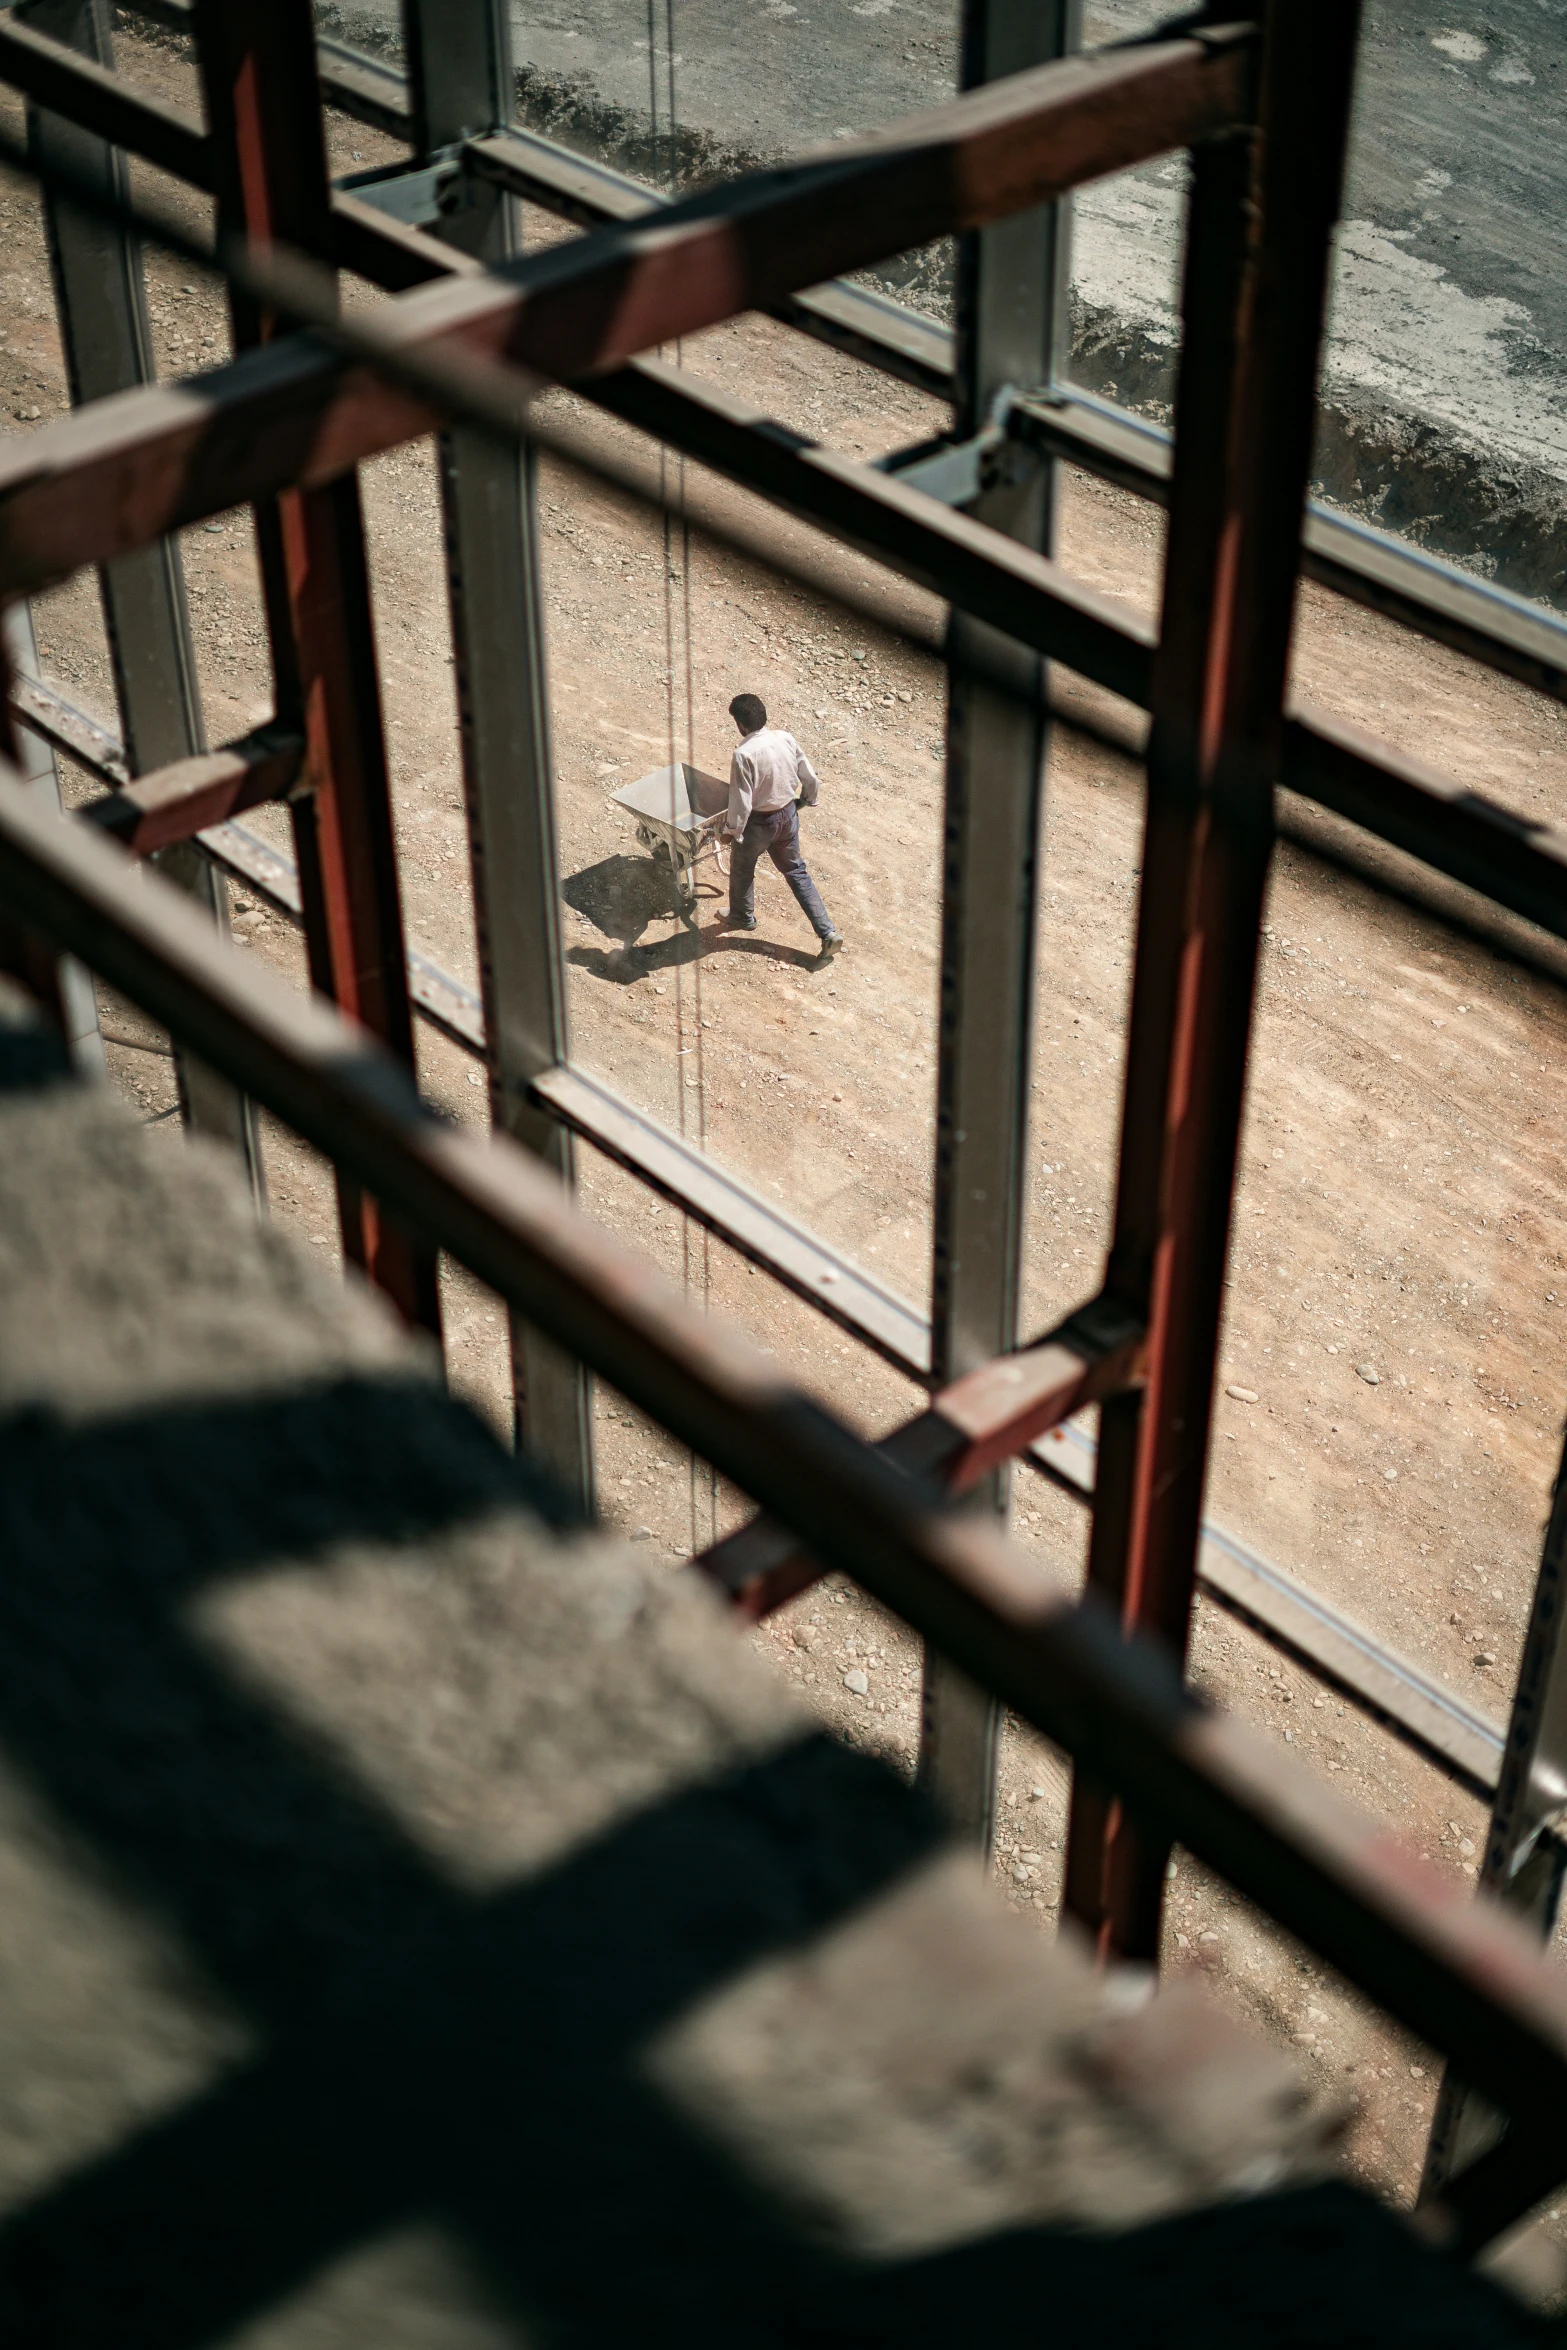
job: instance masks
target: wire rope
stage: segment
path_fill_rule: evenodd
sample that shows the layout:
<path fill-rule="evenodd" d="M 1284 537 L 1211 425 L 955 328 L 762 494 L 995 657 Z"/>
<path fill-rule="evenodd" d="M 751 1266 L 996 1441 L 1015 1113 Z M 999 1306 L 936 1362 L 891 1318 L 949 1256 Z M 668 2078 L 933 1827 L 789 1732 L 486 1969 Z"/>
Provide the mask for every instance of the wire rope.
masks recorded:
<path fill-rule="evenodd" d="M 692 535 L 686 507 L 684 455 L 675 455 L 674 497 L 668 497 L 670 453 L 660 446 L 659 463 L 662 512 L 665 722 L 670 787 L 671 873 L 679 916 L 697 934 L 696 854 L 686 868 L 678 851 L 680 802 L 681 769 L 695 767 L 695 705 L 691 573 Z M 688 1046 L 684 942 L 677 937 L 674 965 L 677 1131 L 688 1140 L 694 1109 L 696 1147 L 705 1154 L 707 1135 L 702 958 L 700 947 L 691 961 L 691 1042 Z M 647 0 L 650 139 L 655 174 L 660 160 L 658 40 L 660 12 L 663 19 L 664 79 L 664 173 L 671 196 L 678 192 L 679 163 L 674 0 Z M 717 1474 L 692 1451 L 688 1458 L 689 1545 L 693 1555 L 717 1537 Z M 682 1282 L 687 1297 L 698 1284 L 704 1312 L 711 1301 L 711 1241 L 705 1225 L 693 1233 L 691 1217 L 682 1214 Z M 684 687 L 684 762 L 680 753 L 677 696 Z M 676 547 L 679 551 L 679 656 L 677 660 Z M 686 1059 L 694 1060 L 694 1084 L 687 1084 Z M 683 347 L 677 342 L 673 353 L 677 368 L 683 364 Z"/>

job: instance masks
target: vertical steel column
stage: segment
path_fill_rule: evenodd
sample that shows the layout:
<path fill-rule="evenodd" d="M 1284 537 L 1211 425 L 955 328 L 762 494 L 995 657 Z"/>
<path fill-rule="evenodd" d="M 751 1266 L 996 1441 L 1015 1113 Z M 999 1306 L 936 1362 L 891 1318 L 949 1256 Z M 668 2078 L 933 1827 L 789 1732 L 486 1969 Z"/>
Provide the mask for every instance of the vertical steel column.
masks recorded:
<path fill-rule="evenodd" d="M 528 1100 L 530 1080 L 566 1059 L 567 1041 L 543 608 L 539 573 L 534 450 L 460 429 L 441 436 L 440 453 L 464 780 L 471 848 L 475 917 L 495 1123 L 571 1181 L 572 1138 Z M 405 43 L 416 132 L 423 158 L 509 119 L 514 88 L 507 0 L 404 0 Z M 517 1442 L 547 1464 L 586 1513 L 592 1507 L 590 1387 L 584 1368 L 514 1315 L 510 1329 Z M 469 176 L 463 206 L 443 216 L 439 234 L 484 261 L 499 261 L 518 248 L 516 205 L 494 188 Z"/>
<path fill-rule="evenodd" d="M 933 1375 L 941 1387 L 1015 1343 L 1026 1151 L 1041 794 L 1047 743 L 1044 665 L 973 621 L 955 615 L 950 628 L 933 1283 Z M 1019 216 L 961 241 L 958 259 L 956 431 L 976 434 L 1007 390 L 1049 384 L 1063 358 L 1070 211 L 1066 203 Z M 920 1776 L 965 1834 L 987 1847 L 991 1832 L 999 1709 L 932 1650 L 925 1655 Z M 959 78 L 965 90 L 1063 55 L 1080 42 L 1081 0 L 965 0 Z M 1051 548 L 1054 467 L 1015 452 L 1008 476 L 986 488 L 973 510 L 981 520 L 1043 553 Z M 1000 693 L 974 673 L 971 656 L 980 647 L 1017 666 L 1017 699 Z M 992 1479 L 988 1496 L 998 1512 L 1006 1509 L 1010 1482 L 1004 1471 Z"/>
<path fill-rule="evenodd" d="M 1089 1576 L 1132 1624 L 1155 1633 L 1182 1659 L 1187 1647 L 1261 915 L 1273 841 L 1273 795 L 1311 448 L 1332 232 L 1338 214 L 1357 33 L 1358 0 L 1270 0 L 1263 13 L 1259 129 L 1195 152 L 1160 647 L 1155 662 L 1143 870 L 1115 1223 L 1107 1285 L 1149 1328 L 1147 1387 L 1104 1408 Z M 1087 1785 L 1074 1789 L 1065 1900 L 1109 1954 L 1156 1958 L 1168 1851 Z"/>
<path fill-rule="evenodd" d="M 1502 1901 L 1544 1942 L 1551 1940 L 1559 1911 L 1566 1854 L 1558 1834 L 1567 1816 L 1567 1641 L 1562 1637 L 1567 1603 L 1567 1454 L 1564 1450 L 1552 1502 L 1478 1885 L 1480 1891 Z M 1502 2134 L 1498 2116 L 1448 2071 L 1435 2108 L 1421 2191 L 1425 2203 L 1490 2148 Z"/>
<path fill-rule="evenodd" d="M 132 769 L 139 773 L 205 748 L 178 543 L 166 540 L 101 568 L 99 578 L 123 737 Z M 133 235 L 44 189 L 44 203 L 61 337 L 73 405 L 99 399 L 154 379 L 140 245 Z M 174 1064 L 186 1126 L 224 1142 L 240 1156 L 257 1199 L 264 1196 L 263 1170 L 254 1109 L 228 1082 L 176 1046 Z M 28 108 L 29 149 L 42 165 L 55 161 L 117 200 L 129 193 L 125 158 L 107 144 L 52 114 Z M 107 0 L 37 0 L 28 11 L 29 24 L 101 65 L 112 66 Z M 161 851 L 157 863 L 226 929 L 227 885 L 193 843 Z"/>
<path fill-rule="evenodd" d="M 46 976 L 53 1001 L 47 1009 L 58 1016 L 73 1065 L 82 1078 L 101 1080 L 107 1071 L 91 974 L 72 957 L 60 956 Z M 57 810 L 61 804 L 58 766 L 51 746 L 23 722 L 13 721 L 16 763 L 30 797 L 38 797 Z M 30 604 L 24 599 L 0 609 L 1 671 L 34 678 L 39 676 L 37 648 Z"/>
<path fill-rule="evenodd" d="M 353 472 L 320 490 L 285 492 L 256 512 L 279 719 L 298 727 L 306 740 L 305 792 L 292 808 L 312 982 L 413 1068 L 413 1027 L 359 485 Z M 327 249 L 331 196 L 310 0 L 196 0 L 194 18 L 222 220 L 261 244 L 279 242 L 318 252 Z M 340 1174 L 337 1189 L 344 1254 L 388 1294 L 407 1319 L 439 1333 L 436 1256 Z M 268 339 L 272 323 L 245 299 L 232 299 L 236 347 Z"/>

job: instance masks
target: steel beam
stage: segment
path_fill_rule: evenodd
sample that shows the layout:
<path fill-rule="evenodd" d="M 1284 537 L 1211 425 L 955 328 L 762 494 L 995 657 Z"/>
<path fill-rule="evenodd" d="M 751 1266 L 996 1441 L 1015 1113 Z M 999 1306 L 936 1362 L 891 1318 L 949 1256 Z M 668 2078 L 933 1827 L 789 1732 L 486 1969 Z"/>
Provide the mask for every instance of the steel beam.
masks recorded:
<path fill-rule="evenodd" d="M 947 1388 L 1014 1347 L 1021 1260 L 1035 961 L 1037 870 L 1048 718 L 1044 665 L 986 624 L 958 611 L 950 622 L 933 1218 L 932 1353 L 935 1383 Z M 955 435 L 972 439 L 1017 384 L 1051 382 L 1059 366 L 1069 271 L 1068 210 L 1060 202 L 1010 217 L 963 239 L 958 254 Z M 924 1658 L 919 1777 L 965 1834 L 989 1849 L 1000 1711 L 935 1649 Z M 965 0 L 960 51 L 961 86 L 970 92 L 1069 57 L 1081 41 L 1080 7 L 1070 0 Z M 1053 534 L 1053 465 L 1018 448 L 1010 475 L 975 501 L 974 521 L 1047 557 Z M 988 1505 L 1005 1516 L 1010 1477 L 1002 1465 L 986 1481 Z M 999 691 L 988 672 L 1009 659 L 1018 671 L 1012 692 Z"/>
<path fill-rule="evenodd" d="M 314 987 L 350 1012 L 412 1069 L 414 1045 L 367 563 L 357 477 L 348 470 L 320 490 L 285 490 L 256 514 L 279 722 L 305 741 L 304 793 L 292 802 L 311 976 Z M 220 224 L 266 247 L 281 241 L 317 251 L 325 240 L 330 198 L 309 0 L 198 0 L 194 18 L 208 121 L 213 130 Z M 339 1176 L 339 1221 L 345 1258 L 381 1287 L 409 1321 L 440 1332 L 435 1254 L 386 1217 L 376 1200 Z M 266 344 L 273 324 L 248 298 L 232 302 L 236 345 Z"/>
<path fill-rule="evenodd" d="M 630 1173 L 909 1378 L 924 1384 L 930 1378 L 930 1335 L 927 1317 L 691 1144 L 641 1112 L 592 1073 L 565 1064 L 539 1074 L 528 1089 L 538 1107 Z"/>
<path fill-rule="evenodd" d="M 476 932 L 493 1121 L 570 1184 L 575 1170 L 571 1129 L 542 1108 L 530 1086 L 568 1058 L 566 984 L 562 950 L 545 623 L 539 563 L 535 456 L 531 443 L 458 427 L 440 437 L 439 454 Z M 403 0 L 415 141 L 426 156 L 507 121 L 514 90 L 507 0 Z M 515 1315 L 510 1331 L 516 1441 L 543 1460 L 587 1516 L 593 1508 L 591 1392 L 586 1370 Z M 441 237 L 490 266 L 509 261 L 518 249 L 516 201 L 494 183 L 469 177 L 463 184 L 467 203 L 442 218 Z"/>
<path fill-rule="evenodd" d="M 1333 229 L 1339 206 L 1358 24 L 1358 0 L 1322 0 L 1308 18 L 1289 0 L 1270 0 L 1264 12 L 1259 135 L 1201 149 L 1194 155 L 1160 648 L 1154 666 L 1146 825 L 1115 1218 L 1105 1286 L 1148 1325 L 1147 1385 L 1103 1407 L 1088 1579 L 1128 1626 L 1154 1634 L 1184 1661 L 1188 1642 L 1261 918 L 1273 842 L 1273 814 Z M 1150 1961 L 1158 1957 L 1167 1845 L 1125 1814 L 1104 1781 L 1074 1784 L 1064 1901 L 1106 1952 Z"/>
<path fill-rule="evenodd" d="M 1097 1297 L 1074 1311 L 1057 1328 L 1026 1347 L 977 1368 L 935 1396 L 927 1409 L 877 1442 L 879 1455 L 957 1501 L 992 1483 L 994 1470 L 1024 1451 L 1045 1431 L 1118 1390 L 1139 1373 L 1143 1331 L 1130 1324 L 1116 1302 Z M 822 1568 L 780 1527 L 758 1518 L 709 1548 L 695 1563 L 730 1595 L 745 1618 L 757 1621 L 816 1580 Z"/>
<path fill-rule="evenodd" d="M 951 330 L 870 287 L 839 280 L 768 304 L 771 315 L 828 346 L 937 397 L 950 400 L 955 390 Z M 586 226 L 629 221 L 666 208 L 671 198 L 593 158 L 579 155 L 514 124 L 498 135 L 470 141 L 464 152 L 465 168 L 548 211 Z"/>
<path fill-rule="evenodd" d="M 1302 571 L 1320 585 L 1560 700 L 1567 700 L 1567 624 L 1558 614 L 1313 499 L 1308 505 L 1302 537 Z M 1013 405 L 1009 427 L 1024 441 L 1161 505 L 1168 499 L 1172 443 L 1167 430 L 1088 393 L 1057 385 L 1045 398 L 1027 394 Z"/>
<path fill-rule="evenodd" d="M 99 582 L 123 737 L 130 766 L 138 773 L 199 754 L 205 741 L 178 542 L 164 537 L 100 567 Z M 48 188 L 43 190 L 58 322 L 73 407 L 77 408 L 155 380 L 140 243 L 125 229 Z M 174 1070 L 184 1124 L 233 1150 L 258 1201 L 266 1194 L 260 1139 L 252 1109 L 231 1087 L 175 1047 Z M 29 151 L 44 173 L 60 165 L 120 202 L 129 194 L 125 156 L 92 133 L 35 106 L 29 109 Z M 107 0 L 36 0 L 29 13 L 28 36 L 49 39 L 107 73 L 114 69 Z M 206 860 L 171 834 L 164 869 L 223 928 L 227 922 L 226 885 Z"/>
<path fill-rule="evenodd" d="M 300 736 L 271 726 L 257 730 L 231 744 L 152 771 L 79 808 L 79 815 L 119 840 L 121 845 L 141 856 L 167 850 L 171 844 L 194 843 L 196 835 L 250 808 L 288 798 L 297 786 L 306 748 Z M 166 854 L 159 862 L 167 870 Z"/>

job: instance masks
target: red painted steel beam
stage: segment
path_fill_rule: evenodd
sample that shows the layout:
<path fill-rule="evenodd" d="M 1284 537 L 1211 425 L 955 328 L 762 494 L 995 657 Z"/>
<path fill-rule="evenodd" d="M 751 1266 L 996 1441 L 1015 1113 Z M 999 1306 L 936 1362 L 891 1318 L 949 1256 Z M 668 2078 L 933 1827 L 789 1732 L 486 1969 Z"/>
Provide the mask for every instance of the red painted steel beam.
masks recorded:
<path fill-rule="evenodd" d="M 1043 1339 L 983 1365 L 940 1391 L 929 1408 L 881 1440 L 875 1450 L 930 1492 L 957 1500 L 993 1470 L 1089 1403 L 1101 1402 L 1140 1378 L 1144 1333 L 1115 1299 L 1100 1295 L 1077 1309 Z M 728 1592 L 744 1619 L 757 1621 L 819 1579 L 823 1566 L 780 1526 L 764 1517 L 753 1521 L 697 1557 L 693 1563 Z"/>
<path fill-rule="evenodd" d="M 358 477 L 350 467 L 319 488 L 286 488 L 257 506 L 257 529 L 280 726 L 299 732 L 305 751 L 292 813 L 312 983 L 413 1069 L 415 1044 Z M 277 245 L 321 250 L 329 236 L 331 199 L 310 0 L 197 0 L 194 18 L 222 225 L 265 251 Z M 344 1255 L 388 1295 L 408 1321 L 440 1333 L 436 1254 L 385 1213 L 373 1196 L 339 1173 L 338 1208 Z M 232 302 L 236 345 L 270 343 L 274 321 L 238 294 Z"/>
<path fill-rule="evenodd" d="M 231 744 L 154 769 L 76 810 L 79 818 L 100 828 L 137 855 L 149 855 L 161 848 L 187 839 L 252 807 L 288 798 L 297 785 L 304 762 L 305 746 L 301 736 L 278 728 L 262 728 Z"/>
<path fill-rule="evenodd" d="M 424 286 L 356 324 L 381 342 L 388 362 L 477 356 L 559 382 L 614 368 L 636 353 L 950 232 L 984 225 L 1170 149 L 1221 135 L 1246 109 L 1253 62 L 1250 26 L 1072 59 L 1011 78 L 801 164 L 746 176 L 636 224 L 606 228 L 498 271 Z M 11 594 L 146 543 L 204 512 L 331 480 L 358 461 L 445 421 L 432 399 L 303 336 L 207 376 L 199 386 L 144 388 L 28 437 L 25 461 L 9 450 L 0 462 L 0 590 Z M 304 254 L 334 250 L 329 196 L 321 195 L 290 241 Z M 197 21 L 222 27 L 224 13 L 208 3 Z M 316 95 L 313 64 L 301 87 Z"/>
<path fill-rule="evenodd" d="M 1088 1580 L 1130 1627 L 1154 1634 L 1183 1661 L 1188 1642 L 1262 909 L 1274 838 L 1273 786 L 1278 767 L 1333 227 L 1338 215 L 1358 25 L 1358 0 L 1269 0 L 1264 19 L 1259 135 L 1197 151 L 1194 166 L 1162 622 L 1152 681 L 1146 830 L 1115 1222 L 1106 1288 L 1149 1327 L 1145 1386 L 1111 1399 L 1103 1411 Z M 1097 1785 L 1075 1786 L 1066 1870 L 1066 1903 L 1109 1954 L 1156 1959 L 1168 1847 Z"/>

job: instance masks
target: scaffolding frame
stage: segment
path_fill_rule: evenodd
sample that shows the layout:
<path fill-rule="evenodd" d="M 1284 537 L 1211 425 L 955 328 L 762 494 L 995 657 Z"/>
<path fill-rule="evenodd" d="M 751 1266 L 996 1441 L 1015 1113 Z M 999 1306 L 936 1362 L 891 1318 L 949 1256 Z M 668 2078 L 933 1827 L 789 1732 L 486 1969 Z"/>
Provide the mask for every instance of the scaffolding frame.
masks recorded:
<path fill-rule="evenodd" d="M 196 718 L 159 758 L 118 663 L 123 745 L 20 670 L 7 680 L 11 716 L 110 786 L 84 825 L 0 795 L 0 901 L 12 919 L 125 989 L 216 1079 L 214 1117 L 245 1150 L 244 1096 L 268 1106 L 335 1160 L 345 1252 L 414 1320 L 434 1329 L 436 1250 L 463 1262 L 511 1305 L 519 1434 L 590 1504 L 588 1377 L 606 1377 L 770 1512 L 703 1562 L 754 1616 L 829 1565 L 853 1576 L 928 1639 L 927 1774 L 971 1833 L 986 1834 L 996 1705 L 1007 1703 L 1076 1760 L 1067 1900 L 1110 1956 L 1156 1957 L 1167 1849 L 1182 1841 L 1452 2061 L 1427 2181 L 1463 2244 L 1479 2246 L 1566 2176 L 1567 1996 L 1500 1916 L 1388 1871 L 1385 1848 L 1182 1688 L 1180 1669 L 1198 1583 L 1455 1777 L 1495 1799 L 1482 1881 L 1548 1933 L 1560 1884 L 1564 1692 L 1556 1654 L 1565 1521 L 1555 1512 L 1506 1736 L 1201 1522 L 1201 1497 L 1261 910 L 1282 783 L 1532 923 L 1567 938 L 1567 831 L 1526 822 L 1285 694 L 1290 621 L 1302 571 L 1558 698 L 1567 698 L 1567 629 L 1516 600 L 1307 505 L 1321 325 L 1358 30 L 1355 0 L 1268 0 L 1256 25 L 1205 18 L 1083 56 L 1071 1 L 969 0 L 958 102 L 805 163 L 667 203 L 514 127 L 505 0 L 408 0 L 406 78 L 315 38 L 306 0 L 159 0 L 141 12 L 193 33 L 207 102 L 205 127 L 114 79 L 101 0 L 0 12 L 0 77 L 28 97 L 51 204 L 78 210 L 135 155 L 215 197 L 234 287 L 235 364 L 183 386 L 115 387 L 0 457 L 0 596 L 12 602 L 88 566 L 164 566 L 163 635 L 141 689 L 174 691 L 181 652 L 176 529 L 242 502 L 257 508 L 277 698 L 270 725 L 208 754 Z M 543 618 L 533 537 L 531 391 L 542 378 L 579 394 L 944 598 L 953 612 L 935 1284 L 928 1323 L 570 1064 L 559 946 Z M 1149 710 L 1149 815 L 1114 1238 L 1104 1288 L 1038 1341 L 1015 1344 L 1024 1061 L 1032 986 L 1032 842 L 1053 660 Z M 483 988 L 478 1003 L 406 945 L 399 905 L 355 464 L 439 430 Z M 592 1141 L 935 1392 L 930 1408 L 879 1447 L 865 1447 L 735 1341 L 679 1306 L 564 1201 L 573 1134 Z M 1182 363 L 1173 445 L 1059 386 L 1064 201 L 1082 181 L 1184 146 L 1194 158 Z M 951 440 L 873 469 L 820 450 L 640 353 L 752 307 L 955 401 Z M 1171 514 L 1163 625 L 1154 633 L 1068 577 L 1049 555 L 1051 467 L 1064 457 L 1163 499 Z M 317 1003 L 236 967 L 209 921 L 128 877 L 121 852 L 190 845 L 302 921 Z M 993 1529 L 949 1505 L 1025 1457 L 1092 1502 L 1089 1593 L 1049 1592 Z M 488 1059 L 496 1136 L 488 1145 L 435 1127 L 411 1087 L 415 1008 Z M 958 340 L 837 278 L 951 232 L 963 237 Z M 323 98 L 414 143 L 407 170 L 334 189 L 320 131 Z M 546 256 L 516 255 L 514 197 L 602 225 Z M 285 798 L 294 812 L 293 868 L 233 824 L 244 807 Z M 330 273 L 348 267 L 394 297 L 351 328 L 332 314 Z M 1011 918 L 979 936 L 971 875 L 1014 871 Z M 129 239 L 120 371 L 132 381 L 139 257 Z M 1091 1472 L 1065 1422 L 1097 1402 L 1103 1441 Z M 1022 325 L 986 297 L 996 271 L 1032 286 Z M 967 1009 L 986 988 L 1007 1007 L 1000 1053 Z M 56 266 L 66 350 L 83 297 Z M 986 472 L 998 435 L 1023 463 Z M 589 436 L 566 454 L 612 472 Z"/>

